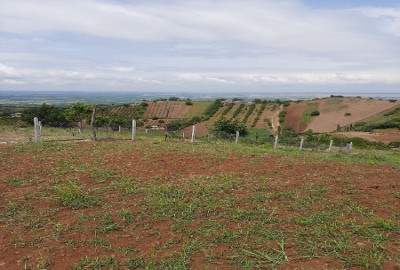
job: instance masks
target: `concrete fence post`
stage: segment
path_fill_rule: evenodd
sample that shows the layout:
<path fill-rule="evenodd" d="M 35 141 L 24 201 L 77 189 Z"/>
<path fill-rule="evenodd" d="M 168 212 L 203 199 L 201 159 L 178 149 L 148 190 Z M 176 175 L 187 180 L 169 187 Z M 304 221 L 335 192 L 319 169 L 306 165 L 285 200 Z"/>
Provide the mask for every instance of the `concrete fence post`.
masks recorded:
<path fill-rule="evenodd" d="M 301 139 L 299 150 L 302 150 L 303 149 L 304 139 Z"/>
<path fill-rule="evenodd" d="M 136 120 L 132 120 L 132 141 L 135 141 L 136 139 Z"/>
<path fill-rule="evenodd" d="M 195 127 L 193 124 L 192 129 L 191 143 L 194 143 L 195 141 Z"/>
<path fill-rule="evenodd" d="M 119 133 L 121 133 L 121 126 L 119 126 L 119 130 L 118 128 Z"/>
<path fill-rule="evenodd" d="M 347 144 L 346 145 L 346 152 L 349 153 L 352 151 L 352 142 L 351 142 Z"/>
<path fill-rule="evenodd" d="M 145 132 L 145 134 L 148 134 L 148 129 L 146 127 Z"/>
<path fill-rule="evenodd" d="M 40 140 L 40 130 L 39 121 L 37 117 L 34 117 L 34 141 L 37 142 Z"/>
<path fill-rule="evenodd" d="M 331 140 L 330 143 L 328 150 L 330 152 L 332 150 L 333 144 L 333 140 Z"/>
<path fill-rule="evenodd" d="M 278 142 L 278 138 L 279 140 L 278 135 L 276 135 L 275 138 L 274 144 L 274 148 L 277 148 Z"/>
<path fill-rule="evenodd" d="M 236 134 L 235 143 L 238 144 L 240 133 L 239 135 L 239 131 L 236 131 Z"/>

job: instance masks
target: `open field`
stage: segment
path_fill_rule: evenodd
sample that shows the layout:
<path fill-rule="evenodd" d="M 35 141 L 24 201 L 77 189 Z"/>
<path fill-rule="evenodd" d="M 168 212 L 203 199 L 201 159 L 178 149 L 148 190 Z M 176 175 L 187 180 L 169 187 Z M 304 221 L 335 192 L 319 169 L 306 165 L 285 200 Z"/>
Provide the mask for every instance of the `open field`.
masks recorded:
<path fill-rule="evenodd" d="M 185 105 L 185 102 L 181 101 L 158 101 L 156 102 L 148 102 L 148 106 L 147 106 L 143 116 L 151 118 L 151 117 L 166 118 L 186 118 L 188 113 L 191 108 L 191 106 Z"/>
<path fill-rule="evenodd" d="M 386 100 L 367 99 L 355 98 L 326 98 L 324 99 L 315 100 L 304 102 L 291 104 L 287 109 L 286 124 L 297 131 L 302 132 L 308 129 L 312 129 L 315 132 L 334 132 L 339 124 L 342 127 L 364 120 L 383 113 L 399 106 L 400 102 L 390 102 Z M 321 115 L 314 117 L 310 117 L 310 111 L 318 110 Z"/>
<path fill-rule="evenodd" d="M 357 152 L 352 154 L 307 152 L 222 143 L 210 144 L 165 143 L 159 140 L 144 141 L 55 143 L 0 145 L 0 269 L 273 269 L 394 269 L 400 267 L 400 156 L 394 151 Z"/>
<path fill-rule="evenodd" d="M 374 132 L 338 132 L 334 134 L 338 136 L 339 137 L 345 137 L 349 138 L 356 137 L 364 139 L 373 142 L 382 142 L 387 144 L 387 143 L 400 141 L 400 130 L 396 129 L 385 129 L 383 130 L 377 130 Z"/>

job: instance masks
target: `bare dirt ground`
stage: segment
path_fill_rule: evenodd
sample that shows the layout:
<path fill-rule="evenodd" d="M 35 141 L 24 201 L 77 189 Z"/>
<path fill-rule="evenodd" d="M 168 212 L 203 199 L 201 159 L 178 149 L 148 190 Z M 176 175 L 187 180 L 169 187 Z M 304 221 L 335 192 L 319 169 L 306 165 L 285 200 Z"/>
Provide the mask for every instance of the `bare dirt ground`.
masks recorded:
<path fill-rule="evenodd" d="M 278 128 L 280 125 L 279 118 L 279 114 L 283 107 L 283 105 L 279 105 L 281 106 L 278 106 L 277 111 L 276 109 L 271 119 L 272 129 L 275 132 L 277 132 Z"/>
<path fill-rule="evenodd" d="M 271 110 L 273 109 L 273 105 L 269 105 L 271 104 L 267 105 L 265 109 L 261 115 L 259 120 L 256 126 L 256 128 L 261 128 L 270 129 L 270 128 L 265 121 L 265 119 L 267 119 L 271 120 L 278 109 L 278 105 L 277 108 L 275 110 Z"/>
<path fill-rule="evenodd" d="M 307 124 L 301 121 L 301 118 L 306 106 L 307 105 L 304 102 L 300 103 L 294 103 L 289 106 L 286 108 L 287 114 L 285 120 L 285 125 L 286 125 L 292 128 L 297 132 L 301 132 L 305 130 L 307 126 Z"/>
<path fill-rule="evenodd" d="M 181 144 L 155 144 L 151 142 L 107 142 L 95 144 L 90 142 L 37 146 L 0 146 L 0 269 L 68 269 L 77 264 L 83 269 L 142 269 L 148 266 L 152 269 L 233 269 L 253 268 L 267 269 L 275 266 L 279 269 L 362 269 L 361 265 L 369 265 L 376 269 L 397 269 L 400 265 L 400 244 L 398 217 L 400 210 L 400 170 L 391 166 L 336 162 L 302 157 L 295 158 L 254 152 L 241 152 L 231 149 Z M 78 198 L 89 200 L 89 195 L 98 199 L 100 203 L 87 207 L 73 209 L 60 203 L 60 187 L 71 180 L 79 184 Z M 284 250 L 279 250 L 281 241 L 284 241 Z"/>
<path fill-rule="evenodd" d="M 358 137 L 373 142 L 381 142 L 386 143 L 386 144 L 391 142 L 400 141 L 400 132 L 391 132 L 393 133 L 387 132 L 338 132 L 334 134 L 337 135 L 341 137 L 351 138 L 352 137 Z"/>
<path fill-rule="evenodd" d="M 391 102 L 384 100 L 362 99 L 334 98 L 330 98 L 312 102 L 319 102 L 320 115 L 313 118 L 313 120 L 307 127 L 307 129 L 311 129 L 315 132 L 331 132 L 336 130 L 338 124 L 341 126 L 346 126 L 352 123 L 365 119 L 374 115 L 390 109 L 399 105 L 399 102 Z"/>

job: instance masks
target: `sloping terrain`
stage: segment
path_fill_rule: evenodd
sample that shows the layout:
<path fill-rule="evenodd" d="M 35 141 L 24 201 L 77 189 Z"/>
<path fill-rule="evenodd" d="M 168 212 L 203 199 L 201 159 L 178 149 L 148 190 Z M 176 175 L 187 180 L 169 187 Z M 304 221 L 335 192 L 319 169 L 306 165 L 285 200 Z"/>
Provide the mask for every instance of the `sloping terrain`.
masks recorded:
<path fill-rule="evenodd" d="M 382 142 L 388 144 L 386 143 L 395 142 L 400 142 L 400 130 L 396 129 L 391 129 L 393 130 L 386 130 L 383 132 L 338 132 L 333 134 L 338 137 L 344 137 L 349 138 L 356 137 L 364 139 L 368 141 L 375 142 Z"/>
<path fill-rule="evenodd" d="M 147 106 L 143 116 L 149 118 L 155 117 L 164 119 L 165 118 L 177 118 L 175 119 L 187 118 L 188 113 L 193 105 L 186 105 L 185 102 L 181 101 L 156 101 L 154 102 L 148 102 L 148 106 Z"/>
<path fill-rule="evenodd" d="M 400 104 L 400 102 L 390 102 L 386 100 L 365 99 L 357 98 L 325 98 L 327 99 L 322 99 L 292 104 L 287 108 L 286 124 L 297 131 L 304 131 L 311 128 L 314 132 L 332 132 L 336 130 L 338 125 L 342 127 L 358 122 L 388 110 L 392 109 Z M 311 111 L 318 111 L 320 115 L 312 117 L 309 115 Z"/>
<path fill-rule="evenodd" d="M 196 136 L 204 136 L 208 134 L 208 130 L 213 126 L 214 122 L 223 117 L 230 119 L 236 119 L 241 122 L 244 122 L 248 128 L 254 127 L 257 128 L 264 128 L 270 130 L 276 131 L 278 124 L 279 126 L 278 116 L 280 109 L 281 111 L 282 106 L 275 104 L 267 104 L 264 106 L 261 104 L 255 104 L 254 109 L 251 109 L 254 103 L 250 102 L 237 102 L 224 114 L 230 104 L 231 103 L 227 103 L 217 111 L 217 113 L 207 121 L 196 124 Z M 191 135 L 191 127 L 187 127 L 184 131 L 187 137 Z M 267 124 L 272 122 L 271 126 Z M 247 115 L 247 119 L 245 122 L 246 117 Z"/>

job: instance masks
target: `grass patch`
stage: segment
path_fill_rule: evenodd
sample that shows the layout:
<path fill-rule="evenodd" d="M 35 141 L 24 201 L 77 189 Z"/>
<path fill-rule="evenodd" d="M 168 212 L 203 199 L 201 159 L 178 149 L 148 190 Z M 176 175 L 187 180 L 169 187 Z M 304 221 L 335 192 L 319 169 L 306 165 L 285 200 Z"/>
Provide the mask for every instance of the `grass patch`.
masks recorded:
<path fill-rule="evenodd" d="M 319 103 L 313 102 L 309 102 L 311 103 L 307 103 L 305 109 L 302 114 L 301 117 L 301 121 L 307 124 L 311 122 L 313 118 L 313 117 L 312 113 L 318 111 L 319 105 Z"/>
<path fill-rule="evenodd" d="M 94 197 L 89 195 L 88 192 L 84 191 L 81 186 L 74 182 L 69 181 L 61 184 L 56 187 L 57 197 L 57 201 L 62 205 L 69 208 L 74 209 L 85 208 L 93 206 L 99 205 L 98 199 Z"/>

